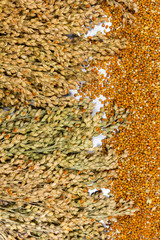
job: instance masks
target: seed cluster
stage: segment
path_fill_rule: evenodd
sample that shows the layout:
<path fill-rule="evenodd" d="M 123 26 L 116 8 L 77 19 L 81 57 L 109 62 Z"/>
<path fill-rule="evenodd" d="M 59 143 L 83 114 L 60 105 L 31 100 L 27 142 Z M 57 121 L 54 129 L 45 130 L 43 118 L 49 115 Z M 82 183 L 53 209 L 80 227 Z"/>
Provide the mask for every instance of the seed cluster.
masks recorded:
<path fill-rule="evenodd" d="M 89 234 L 87 231 L 79 231 L 76 226 L 77 222 L 84 228 L 84 222 L 79 220 L 85 217 L 96 220 L 105 220 L 106 224 L 110 220 L 115 221 L 116 217 L 134 213 L 137 209 L 133 208 L 133 202 L 121 200 L 117 204 L 112 196 L 106 200 L 100 190 L 91 198 L 88 194 L 88 190 L 87 185 L 101 189 L 106 178 L 106 186 L 111 184 L 109 178 L 117 178 L 117 174 L 115 170 L 118 165 L 118 158 L 114 150 L 106 144 L 107 155 L 102 155 L 100 149 L 92 148 L 92 142 L 90 136 L 94 136 L 98 133 L 98 129 L 104 129 L 100 131 L 107 136 L 112 132 L 116 125 L 112 125 L 112 121 L 117 121 L 117 125 L 125 125 L 128 112 L 123 109 L 119 111 L 115 105 L 115 116 L 111 118 L 109 122 L 103 121 L 99 122 L 104 112 L 102 111 L 91 118 L 91 113 L 94 106 L 90 100 L 85 100 L 71 106 L 65 106 L 37 110 L 31 107 L 20 107 L 18 110 L 14 107 L 8 111 L 1 109 L 0 114 L 1 118 L 0 131 L 0 136 L 2 143 L 0 148 L 1 158 L 1 178 L 0 199 L 1 218 L 6 227 L 5 231 L 9 232 L 11 236 L 25 235 L 25 238 L 34 237 L 41 237 L 41 239 L 51 239 L 55 236 L 60 239 L 63 233 L 63 239 L 77 236 L 82 237 Z M 123 153 L 120 158 L 126 158 L 128 153 Z M 124 122 L 118 123 L 118 120 L 123 118 Z M 95 236 L 94 230 L 90 236 Z M 94 151 L 91 153 L 87 150 Z"/>
<path fill-rule="evenodd" d="M 114 180 L 119 178 L 119 170 L 118 161 L 126 162 L 128 153 L 124 148 L 118 156 L 114 147 L 108 143 L 113 136 L 113 131 L 118 127 L 130 130 L 128 119 L 130 112 L 128 107 L 119 106 L 113 102 L 111 116 L 107 115 L 107 121 L 102 118 L 107 105 L 97 114 L 92 119 L 91 115 L 94 106 L 91 100 L 85 99 L 78 101 L 70 97 L 62 96 L 68 94 L 69 89 L 74 87 L 82 81 L 86 81 L 86 86 L 93 82 L 98 82 L 99 77 L 93 69 L 93 65 L 109 60 L 111 56 L 118 54 L 128 45 L 127 38 L 105 36 L 100 33 L 93 37 L 84 38 L 85 33 L 96 24 L 108 20 L 101 6 L 102 2 L 95 0 L 80 1 L 70 0 L 65 1 L 59 0 L 25 0 L 9 1 L 5 0 L 0 2 L 1 21 L 0 26 L 0 69 L 1 73 L 0 80 L 0 174 L 0 238 L 13 240 L 22 239 L 41 240 L 64 239 L 105 239 L 109 234 L 99 221 L 104 220 L 106 224 L 110 224 L 120 217 L 132 215 L 139 210 L 132 200 L 124 200 L 122 195 L 117 201 L 112 193 L 108 199 L 99 190 L 103 187 L 110 188 L 113 184 Z M 92 137 L 100 134 L 104 134 L 107 140 L 103 145 L 104 149 L 92 147 Z M 90 189 L 97 188 L 97 192 L 90 197 L 88 193 L 88 185 Z M 123 3 L 129 8 L 136 9 L 136 5 L 129 5 L 130 0 Z M 121 1 L 106 1 L 115 4 Z M 81 71 L 85 65 L 86 72 Z"/>
<path fill-rule="evenodd" d="M 34 106 L 39 107 L 54 106 L 58 97 L 68 94 L 69 89 L 75 89 L 77 82 L 84 81 L 96 78 L 94 73 L 89 67 L 84 74 L 82 70 L 82 64 L 85 59 L 86 63 L 92 57 L 94 61 L 99 60 L 103 60 L 106 55 L 113 55 L 119 48 L 124 49 L 126 40 L 112 39 L 105 38 L 100 32 L 93 40 L 98 44 L 91 43 L 90 38 L 84 38 L 91 24 L 93 26 L 101 21 L 108 20 L 97 1 L 52 1 L 23 1 L 19 0 L 17 1 L 1 1 L 0 5 L 1 11 L 0 34 L 1 34 L 0 43 L 0 98 L 2 106 L 6 106 L 30 104 L 34 99 Z"/>

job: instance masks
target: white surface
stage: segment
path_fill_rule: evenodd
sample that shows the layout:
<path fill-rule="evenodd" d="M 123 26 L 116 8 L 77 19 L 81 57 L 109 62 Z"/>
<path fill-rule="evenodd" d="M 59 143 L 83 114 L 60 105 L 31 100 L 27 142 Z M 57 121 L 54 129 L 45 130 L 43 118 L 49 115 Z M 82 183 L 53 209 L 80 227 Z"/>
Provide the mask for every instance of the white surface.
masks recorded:
<path fill-rule="evenodd" d="M 106 71 L 106 70 L 102 68 L 95 67 L 92 69 L 98 70 L 101 75 L 103 74 L 105 78 L 107 76 Z"/>
<path fill-rule="evenodd" d="M 94 189 L 90 189 L 88 190 L 89 194 L 89 196 L 90 196 L 97 191 L 98 191 L 96 188 Z"/>
<path fill-rule="evenodd" d="M 105 228 L 109 228 L 109 225 L 106 225 L 103 220 L 99 221 L 102 223 Z"/>
<path fill-rule="evenodd" d="M 109 196 L 110 190 L 105 188 L 104 188 L 100 189 L 102 190 L 104 196 L 109 197 L 110 195 Z"/>
<path fill-rule="evenodd" d="M 102 145 L 102 141 L 101 140 L 106 138 L 107 137 L 102 134 L 101 134 L 96 137 L 92 137 L 93 147 L 93 148 L 96 147 L 100 147 Z"/>
<path fill-rule="evenodd" d="M 100 23 L 97 25 L 92 29 L 90 28 L 87 34 L 85 34 L 86 39 L 88 36 L 94 36 L 99 32 L 103 33 L 104 34 L 105 34 L 104 29 L 107 33 L 108 31 L 109 33 L 110 29 L 105 27 L 108 25 L 109 27 L 113 24 L 110 22 L 110 18 L 109 17 L 109 22 L 104 21 L 103 23 L 102 23 Z M 104 24 L 106 26 L 102 27 L 103 24 Z M 103 17 L 108 17 L 106 15 Z"/>
<path fill-rule="evenodd" d="M 96 104 L 94 108 L 92 113 L 92 117 L 98 112 L 100 111 L 100 108 L 104 107 L 104 104 L 101 102 L 105 100 L 107 100 L 105 99 L 107 98 L 102 95 L 99 96 L 101 97 L 96 97 L 93 101 L 94 104 Z M 101 99 L 102 101 L 100 101 Z"/>

